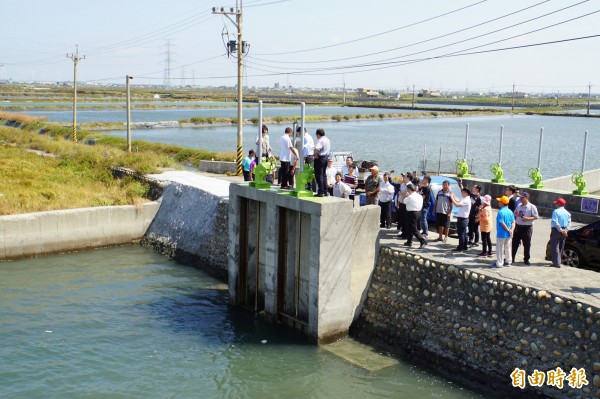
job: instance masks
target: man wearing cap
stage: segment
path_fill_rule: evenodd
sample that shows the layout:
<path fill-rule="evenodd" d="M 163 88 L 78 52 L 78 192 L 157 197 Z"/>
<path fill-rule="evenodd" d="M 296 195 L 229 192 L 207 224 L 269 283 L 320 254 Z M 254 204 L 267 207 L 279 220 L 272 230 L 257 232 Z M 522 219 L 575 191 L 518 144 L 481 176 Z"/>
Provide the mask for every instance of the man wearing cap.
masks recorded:
<path fill-rule="evenodd" d="M 379 174 L 379 168 L 376 164 L 370 168 L 371 174 L 367 178 L 365 182 L 365 187 L 366 205 L 377 205 L 379 193 L 383 184 L 383 180 Z"/>
<path fill-rule="evenodd" d="M 571 215 L 565 208 L 566 202 L 562 197 L 553 202 L 557 208 L 552 212 L 551 222 L 550 251 L 552 262 L 552 266 L 559 268 L 561 267 L 561 258 L 569 228 L 571 221 Z"/>
<path fill-rule="evenodd" d="M 499 209 L 496 220 L 497 241 L 496 246 L 496 256 L 497 260 L 496 263 L 491 265 L 491 267 L 498 267 L 509 266 L 512 262 L 512 256 L 511 240 L 513 235 L 515 220 L 513 212 L 507 207 L 510 201 L 507 196 L 503 196 L 497 199 L 499 203 Z"/>
<path fill-rule="evenodd" d="M 522 240 L 524 251 L 524 264 L 529 265 L 531 242 L 534 220 L 538 219 L 539 215 L 536 206 L 529 202 L 529 193 L 524 192 L 519 195 L 521 200 L 514 213 L 516 220 L 516 226 L 513 239 L 512 240 L 512 256 L 513 262 L 516 258 L 516 254 Z"/>

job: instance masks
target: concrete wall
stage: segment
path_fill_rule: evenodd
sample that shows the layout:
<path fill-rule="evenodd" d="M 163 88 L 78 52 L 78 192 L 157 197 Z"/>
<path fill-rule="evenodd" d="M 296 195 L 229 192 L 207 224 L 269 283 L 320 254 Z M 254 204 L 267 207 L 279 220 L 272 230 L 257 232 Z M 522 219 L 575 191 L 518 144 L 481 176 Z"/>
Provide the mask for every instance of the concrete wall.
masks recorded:
<path fill-rule="evenodd" d="M 540 214 L 546 216 L 550 216 L 555 207 L 553 201 L 560 197 L 565 199 L 567 203 L 566 208 L 571 214 L 573 222 L 590 223 L 600 218 L 600 214 L 598 212 L 594 214 L 581 212 L 581 203 L 583 198 L 591 198 L 600 200 L 599 196 L 588 195 L 584 197 L 571 194 L 555 190 L 545 189 L 532 189 L 525 186 L 515 185 L 523 191 L 530 193 L 530 201 L 536 205 Z M 488 180 L 470 178 L 468 179 L 463 179 L 463 184 L 470 188 L 475 184 L 479 184 L 483 187 L 482 194 L 489 194 L 494 198 L 504 195 L 505 188 L 511 183 L 492 183 Z M 492 200 L 492 206 L 497 208 L 497 202 Z"/>
<path fill-rule="evenodd" d="M 352 327 L 352 334 L 358 338 L 397 355 L 406 356 L 455 380 L 462 380 L 472 386 L 480 386 L 500 397 L 535 397 L 534 393 L 512 388 L 510 374 L 518 367 L 530 375 L 536 369 L 544 372 L 561 367 L 567 376 L 573 367 L 585 369 L 588 385 L 578 389 L 569 388 L 566 379 L 563 390 L 545 384 L 535 390 L 553 398 L 600 398 L 600 307 L 517 282 L 505 280 L 498 276 L 426 259 L 420 256 L 382 247 L 368 293 L 368 299 L 358 320 Z M 594 300 L 593 295 L 588 295 L 589 302 Z"/>
<path fill-rule="evenodd" d="M 166 183 L 158 211 L 142 240 L 142 245 L 179 261 L 196 266 L 227 282 L 228 198 L 210 192 L 201 188 L 175 183 Z"/>
<path fill-rule="evenodd" d="M 550 179 L 543 181 L 543 185 L 547 188 L 545 189 L 562 191 L 570 193 L 577 188 L 572 182 L 572 174 L 566 176 Z M 600 169 L 593 170 L 584 172 L 584 176 L 586 180 L 587 186 L 587 190 L 590 192 L 596 192 L 600 191 Z"/>
<path fill-rule="evenodd" d="M 229 231 L 229 289 L 232 303 L 239 304 L 264 310 L 267 317 L 286 322 L 299 328 L 318 342 L 324 342 L 347 334 L 349 326 L 360 308 L 375 261 L 375 251 L 379 222 L 379 207 L 373 206 L 353 208 L 350 201 L 330 197 L 322 198 L 297 198 L 272 190 L 257 190 L 245 184 L 230 184 Z"/>
<path fill-rule="evenodd" d="M 4 216 L 0 216 L 0 259 L 9 259 L 32 256 L 119 244 L 129 243 L 142 237 L 158 208 L 158 203 L 150 202 L 139 207 L 130 206 L 98 207 L 44 212 Z"/>
<path fill-rule="evenodd" d="M 215 161 L 209 161 L 201 160 L 199 163 L 198 170 L 204 172 L 219 174 L 225 174 L 230 173 L 235 174 L 237 171 L 235 162 Z"/>

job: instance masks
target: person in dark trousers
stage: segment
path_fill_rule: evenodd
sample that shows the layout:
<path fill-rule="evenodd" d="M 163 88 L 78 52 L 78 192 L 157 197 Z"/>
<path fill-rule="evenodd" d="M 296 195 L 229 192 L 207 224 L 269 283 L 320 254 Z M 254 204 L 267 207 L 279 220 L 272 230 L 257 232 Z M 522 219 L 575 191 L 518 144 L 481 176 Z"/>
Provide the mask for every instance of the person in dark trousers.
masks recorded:
<path fill-rule="evenodd" d="M 402 182 L 399 193 L 397 203 L 398 201 L 398 230 L 401 230 L 400 238 L 408 239 L 409 221 L 407 214 L 406 205 L 404 202 L 404 200 L 408 194 L 406 190 L 406 186 L 412 183 L 413 176 L 409 172 L 402 174 Z"/>
<path fill-rule="evenodd" d="M 282 189 L 288 189 L 292 188 L 293 181 L 290 178 L 291 167 L 290 162 L 293 154 L 295 157 L 294 168 L 296 167 L 299 159 L 298 153 L 291 141 L 291 136 L 293 132 L 291 128 L 287 127 L 280 139 L 280 161 L 281 165 L 279 177 L 280 184 Z"/>
<path fill-rule="evenodd" d="M 314 160 L 315 178 L 318 191 L 316 195 L 318 197 L 322 197 L 327 195 L 327 190 L 328 186 L 327 184 L 326 169 L 330 153 L 331 145 L 329 139 L 325 135 L 325 131 L 322 129 L 317 129 L 316 133 L 317 141 L 314 150 Z"/>
<path fill-rule="evenodd" d="M 565 208 L 566 202 L 562 197 L 554 201 L 556 208 L 552 214 L 551 221 L 550 250 L 553 268 L 554 267 L 560 268 L 565 243 L 571 221 L 571 215 Z"/>
<path fill-rule="evenodd" d="M 404 201 L 406 208 L 406 215 L 408 220 L 407 227 L 407 240 L 404 245 L 410 247 L 412 244 L 413 235 L 420 243 L 420 249 L 427 245 L 427 241 L 423 237 L 420 232 L 419 225 L 419 221 L 423 204 L 423 199 L 421 195 L 415 192 L 416 188 L 411 182 L 406 187 L 407 194 Z"/>
<path fill-rule="evenodd" d="M 428 217 L 429 209 L 431 202 L 431 188 L 430 190 L 431 177 L 427 175 L 428 176 L 424 176 L 419 187 L 419 193 L 423 198 L 423 206 L 421 211 L 420 224 L 421 233 L 424 237 L 428 237 L 428 233 L 429 229 L 428 224 Z"/>
<path fill-rule="evenodd" d="M 504 196 L 505 195 L 509 199 L 508 207 L 512 213 L 516 210 L 517 203 L 516 199 L 514 195 L 517 191 L 518 189 L 513 185 L 509 185 L 505 190 Z"/>
<path fill-rule="evenodd" d="M 451 199 L 454 205 L 458 207 L 458 211 L 456 215 L 457 219 L 457 232 L 459 240 L 458 246 L 451 251 L 467 251 L 468 249 L 467 243 L 468 235 L 467 231 L 468 229 L 468 218 L 471 206 L 471 193 L 469 189 L 463 187 L 461 190 L 461 197 L 460 199 L 451 194 Z"/>
<path fill-rule="evenodd" d="M 442 189 L 438 191 L 432 212 L 436 217 L 436 223 L 439 235 L 436 241 L 440 241 L 447 242 L 451 220 L 453 202 L 451 198 L 450 183 L 448 180 L 444 180 L 442 184 Z"/>
<path fill-rule="evenodd" d="M 512 242 L 512 258 L 514 263 L 516 258 L 516 254 L 521 242 L 523 243 L 524 253 L 524 263 L 529 266 L 530 262 L 530 251 L 534 220 L 539 218 L 537 207 L 529 201 L 529 193 L 523 192 L 520 196 L 521 202 L 517 207 L 515 211 L 516 225 L 515 231 Z"/>
<path fill-rule="evenodd" d="M 477 217 L 482 203 L 480 194 L 482 187 L 476 183 L 472 188 L 471 193 L 471 207 L 469 215 L 468 228 L 468 245 L 472 247 L 477 247 L 479 244 L 480 233 L 479 228 L 479 221 Z"/>

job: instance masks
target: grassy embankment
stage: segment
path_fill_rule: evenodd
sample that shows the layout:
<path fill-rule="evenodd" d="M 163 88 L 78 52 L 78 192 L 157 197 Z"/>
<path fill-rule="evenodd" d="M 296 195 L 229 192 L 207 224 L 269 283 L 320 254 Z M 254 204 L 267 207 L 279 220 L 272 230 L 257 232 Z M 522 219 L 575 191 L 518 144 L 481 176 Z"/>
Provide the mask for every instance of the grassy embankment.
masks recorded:
<path fill-rule="evenodd" d="M 147 185 L 131 178 L 117 179 L 112 177 L 111 166 L 120 166 L 130 168 L 142 174 L 158 172 L 161 167 L 171 167 L 176 163 L 196 164 L 201 159 L 234 159 L 233 153 L 224 154 L 154 143 L 134 142 L 139 151 L 131 154 L 127 153 L 125 140 L 86 131 L 78 131 L 79 144 L 75 144 L 71 139 L 71 129 L 49 123 L 42 119 L 19 114 L 0 113 L 0 182 L 0 215 L 95 206 L 137 204 L 144 202 L 149 190 Z M 82 145 L 92 137 L 96 145 Z"/>
<path fill-rule="evenodd" d="M 363 120 L 404 119 L 429 118 L 463 116 L 466 114 L 473 115 L 484 115 L 504 113 L 504 111 L 488 110 L 482 110 L 475 112 L 468 112 L 461 110 L 443 110 L 438 111 L 433 111 L 409 113 L 386 113 L 364 114 L 340 115 L 313 115 L 304 117 L 306 122 L 327 122 L 338 121 L 336 122 Z M 195 117 L 188 119 L 181 119 L 177 121 L 181 127 L 197 126 L 195 127 L 216 125 L 220 126 L 233 125 L 237 125 L 237 118 L 221 117 Z M 124 130 L 126 125 L 122 122 L 83 122 L 78 125 L 84 129 L 100 131 L 103 130 Z M 299 115 L 290 115 L 288 116 L 264 117 L 263 124 L 277 124 L 299 122 Z M 255 117 L 243 120 L 243 124 L 251 124 L 256 126 L 258 123 L 258 118 Z M 132 129 L 141 128 L 146 128 L 146 123 L 132 124 Z"/>

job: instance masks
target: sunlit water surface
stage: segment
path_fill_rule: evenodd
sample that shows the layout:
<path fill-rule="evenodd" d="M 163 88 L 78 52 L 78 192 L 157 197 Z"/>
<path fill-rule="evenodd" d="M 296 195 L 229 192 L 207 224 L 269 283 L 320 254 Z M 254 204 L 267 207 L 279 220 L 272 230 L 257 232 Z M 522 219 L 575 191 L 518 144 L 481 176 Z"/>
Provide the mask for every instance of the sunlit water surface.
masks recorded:
<path fill-rule="evenodd" d="M 265 324 L 251 313 L 228 306 L 228 296 L 223 284 L 196 269 L 179 264 L 136 245 L 0 263 L 0 397 L 11 398 L 321 398 L 439 398 L 482 398 L 406 363 L 372 372 L 349 364 L 327 351 L 308 344 L 295 332 Z"/>

